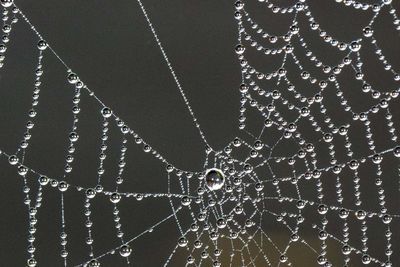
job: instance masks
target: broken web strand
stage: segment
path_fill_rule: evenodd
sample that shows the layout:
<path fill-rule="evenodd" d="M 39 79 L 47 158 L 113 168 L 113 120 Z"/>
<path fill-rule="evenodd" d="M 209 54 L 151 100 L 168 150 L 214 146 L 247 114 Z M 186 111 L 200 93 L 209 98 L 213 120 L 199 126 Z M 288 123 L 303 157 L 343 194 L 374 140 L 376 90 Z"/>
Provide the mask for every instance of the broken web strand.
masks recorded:
<path fill-rule="evenodd" d="M 186 106 L 192 118 L 192 120 L 206 146 L 212 149 L 212 148 L 207 141 L 205 136 L 197 119 L 193 111 L 189 101 L 182 87 L 171 63 L 156 32 L 151 21 L 145 8 L 141 0 L 137 0 L 138 3 L 141 9 L 150 29 L 162 54 L 164 59 L 177 86 Z"/>

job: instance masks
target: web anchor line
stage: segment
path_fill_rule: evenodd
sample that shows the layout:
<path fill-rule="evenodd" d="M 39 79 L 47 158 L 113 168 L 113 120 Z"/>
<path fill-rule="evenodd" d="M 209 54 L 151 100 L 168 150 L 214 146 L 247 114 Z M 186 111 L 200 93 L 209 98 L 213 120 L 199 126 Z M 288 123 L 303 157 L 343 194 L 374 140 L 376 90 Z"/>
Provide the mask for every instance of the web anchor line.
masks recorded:
<path fill-rule="evenodd" d="M 88 92 L 89 96 L 93 97 L 103 108 L 109 108 L 95 93 L 95 92 L 90 89 L 72 70 L 56 51 L 52 47 L 51 45 L 42 35 L 30 21 L 20 8 L 14 3 L 13 5 L 18 9 L 18 14 L 20 14 L 24 20 L 30 27 L 33 32 L 39 37 L 39 40 L 42 40 L 45 44 L 47 49 L 49 49 L 54 56 L 59 60 L 66 69 L 68 73 L 75 76 L 76 81 L 79 81 L 83 83 L 83 87 L 82 88 Z M 127 133 L 133 135 L 135 138 L 143 140 L 140 142 L 147 146 L 148 144 L 126 123 L 124 123 L 124 127 L 127 129 Z M 176 166 L 175 164 L 170 163 L 167 159 L 163 158 L 160 154 L 157 158 L 167 165 L 172 165 L 177 170 L 185 171 Z M 190 107 L 191 114 L 193 114 L 194 120 L 199 127 L 195 126 L 201 131 L 202 140 L 206 143 L 207 147 L 213 149 L 207 143 L 204 135 L 198 125 L 193 113 Z M 120 120 L 119 116 L 113 111 L 111 111 L 111 115 L 115 120 Z M 156 151 L 153 147 L 152 149 L 156 155 Z M 184 99 L 185 98 L 187 100 L 185 95 Z"/>
<path fill-rule="evenodd" d="M 167 65 L 174 80 L 184 101 L 187 108 L 192 118 L 193 122 L 198 130 L 201 137 L 203 141 L 207 146 L 208 147 L 212 149 L 212 148 L 209 143 L 208 143 L 199 123 L 193 111 L 189 101 L 184 91 L 172 65 L 169 59 L 159 38 L 156 32 L 145 8 L 141 0 L 137 0 L 138 3 L 141 9 L 150 29 L 157 44 Z"/>

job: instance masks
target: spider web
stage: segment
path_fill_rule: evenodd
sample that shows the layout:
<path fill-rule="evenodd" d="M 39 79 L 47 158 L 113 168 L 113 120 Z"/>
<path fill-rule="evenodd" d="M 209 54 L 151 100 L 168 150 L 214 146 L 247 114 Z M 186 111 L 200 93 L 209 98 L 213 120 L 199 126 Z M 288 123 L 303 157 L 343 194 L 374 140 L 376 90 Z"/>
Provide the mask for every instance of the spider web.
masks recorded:
<path fill-rule="evenodd" d="M 32 99 L 24 134 L 16 152 L 2 151 L 2 155 L 23 179 L 24 202 L 28 210 L 28 266 L 43 266 L 34 256 L 41 244 L 35 240 L 45 189 L 57 192 L 60 199 L 60 256 L 64 266 L 99 266 L 109 256 L 119 254 L 128 266 L 135 266 L 136 246 L 144 239 L 156 235 L 157 230 L 167 223 L 173 223 L 177 229 L 175 245 L 158 266 L 301 266 L 303 260 L 298 257 L 310 257 L 315 265 L 325 266 L 371 264 L 390 266 L 397 264 L 393 255 L 395 224 L 399 219 L 397 198 L 398 188 L 392 188 L 393 180 L 398 180 L 400 150 L 395 121 L 399 89 L 380 91 L 370 84 L 364 70 L 363 48 L 370 45 L 382 67 L 397 84 L 400 76 L 385 56 L 374 35 L 374 23 L 379 16 L 390 15 L 398 33 L 400 21 L 390 0 L 376 4 L 365 4 L 353 1 L 335 1 L 348 7 L 372 14 L 370 21 L 355 39 L 348 42 L 338 40 L 322 29 L 314 17 L 306 1 L 301 1 L 292 6 L 282 7 L 267 1 L 260 1 L 258 8 L 292 18 L 288 32 L 280 36 L 265 31 L 247 9 L 251 2 L 235 2 L 235 18 L 238 23 L 238 44 L 235 48 L 242 71 L 239 128 L 242 134 L 218 152 L 210 146 L 142 2 L 138 0 L 139 5 L 201 138 L 205 145 L 205 158 L 202 170 L 182 170 L 167 160 L 107 106 L 59 56 L 15 4 L 9 1 L 3 1 L 3 43 L 0 48 L 2 68 L 7 67 L 7 50 L 14 25 L 20 21 L 27 23 L 37 38 L 37 61 Z M 37 127 L 36 122 L 45 61 L 49 55 L 54 55 L 66 69 L 66 80 L 73 92 L 71 107 L 72 124 L 65 136 L 68 140 L 63 174 L 57 178 L 30 167 L 25 161 L 32 136 Z M 86 186 L 73 182 L 72 174 L 76 163 L 77 145 L 85 139 L 81 117 L 90 116 L 94 108 L 99 128 L 98 167 L 95 181 Z M 129 178 L 125 176 L 131 152 L 138 148 L 158 165 L 162 167 L 166 190 L 162 192 L 148 190 L 122 191 L 121 187 Z M 128 235 L 129 228 L 120 212 L 122 204 L 150 206 L 151 201 L 166 203 L 169 210 L 165 216 L 147 224 L 141 231 Z M 84 217 L 85 235 L 80 241 L 87 245 L 88 253 L 79 263 L 70 261 L 70 237 L 74 231 L 66 211 L 74 209 L 65 205 L 68 194 L 80 195 L 82 209 L 79 215 Z M 96 225 L 93 221 L 96 200 L 104 197 L 109 200 L 103 205 L 112 207 L 116 244 L 98 252 L 97 245 Z M 304 37 L 303 32 L 307 27 L 341 56 L 337 63 L 329 65 L 323 62 Z M 340 78 L 348 69 L 358 84 L 353 90 L 370 98 L 370 102 L 359 104 L 347 98 L 349 94 Z M 212 191 L 205 184 L 205 170 L 216 167 L 225 173 L 224 189 Z M 266 72 L 252 65 L 252 57 L 281 57 L 277 69 Z M 113 164 L 117 172 L 112 185 L 104 179 L 108 164 Z M 269 230 L 273 226 L 286 235 L 279 238 Z M 374 233 L 368 229 L 370 225 L 381 230 Z M 377 135 L 384 136 L 385 142 L 378 142 Z M 300 23 L 301 17 L 305 17 L 308 23 Z"/>

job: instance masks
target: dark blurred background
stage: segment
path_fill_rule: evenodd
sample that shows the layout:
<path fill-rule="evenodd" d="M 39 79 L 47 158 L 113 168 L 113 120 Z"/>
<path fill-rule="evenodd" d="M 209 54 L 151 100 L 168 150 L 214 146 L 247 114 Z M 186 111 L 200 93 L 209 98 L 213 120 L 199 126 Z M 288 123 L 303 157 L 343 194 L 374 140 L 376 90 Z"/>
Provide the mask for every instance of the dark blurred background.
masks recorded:
<path fill-rule="evenodd" d="M 81 1 L 23 0 L 16 3 L 60 56 L 98 96 L 119 116 L 174 165 L 185 170 L 201 170 L 204 163 L 204 146 L 136 1 L 132 0 L 106 1 Z M 237 23 L 233 16 L 234 10 L 233 1 L 167 1 L 145 0 L 144 4 L 209 142 L 216 149 L 221 149 L 236 136 L 241 135 L 238 129 L 240 69 L 234 50 L 237 40 Z M 51 177 L 62 177 L 72 118 L 70 110 L 73 91 L 67 82 L 65 69 L 52 54 L 46 51 L 43 61 L 44 72 L 37 121 L 26 157 L 26 164 L 34 169 Z M 21 19 L 14 27 L 4 66 L 0 71 L 0 149 L 11 154 L 15 152 L 23 135 L 30 105 L 37 57 L 36 43 L 38 39 Z M 27 211 L 23 203 L 22 180 L 3 156 L 0 161 L 1 186 L 0 203 L 0 266 L 25 266 L 27 257 Z M 100 106 L 85 94 L 81 99 L 80 134 L 73 171 L 68 177 L 67 182 L 91 188 L 96 184 L 101 123 Z M 44 189 L 42 207 L 39 212 L 36 240 L 38 266 L 62 266 L 60 251 L 60 192 L 49 187 Z M 127 153 L 127 166 L 121 191 L 130 192 L 167 192 L 165 166 L 132 144 Z M 364 12 L 329 1 L 308 1 L 313 13 L 323 28 L 342 40 L 350 41 L 361 34 L 361 30 L 371 17 L 372 12 Z M 171 221 L 132 243 L 132 266 L 162 266 L 180 238 L 175 222 Z M 127 239 L 145 230 L 172 212 L 168 199 L 154 199 L 121 201 L 121 222 Z M 65 193 L 65 207 L 68 235 L 69 265 L 73 266 L 89 260 L 87 246 L 84 242 L 87 232 L 84 226 L 83 194 L 71 189 Z M 95 255 L 101 254 L 121 244 L 116 237 L 110 202 L 107 197 L 101 196 L 93 200 L 92 211 Z M 398 33 L 394 31 L 391 17 L 386 14 L 379 17 L 375 25 L 376 38 L 395 69 L 400 70 Z M 292 16 L 274 14 L 258 1 L 246 1 L 246 8 L 263 28 L 279 35 L 286 31 Z M 399 214 L 399 196 L 398 162 L 391 157 L 385 163 L 384 179 L 389 213 Z M 362 51 L 371 61 L 366 62 L 366 72 L 377 90 L 384 92 L 394 90 L 396 86 L 376 59 L 371 48 L 366 45 Z M 384 261 L 385 229 L 380 220 L 370 219 L 368 223 L 368 242 L 372 255 Z M 118 157 L 120 137 L 115 129 L 110 132 L 110 161 L 106 164 L 105 187 L 111 190 L 115 177 L 115 165 Z M 316 54 L 333 65 L 341 56 L 333 48 L 318 42 L 314 32 L 305 31 L 304 35 Z M 370 104 L 370 97 L 364 97 L 360 92 L 360 84 L 349 82 L 353 79 L 349 71 L 342 89 L 349 92 L 350 104 L 360 111 Z M 378 211 L 374 169 L 367 166 L 363 171 L 371 183 L 361 188 L 362 198 L 372 205 L 365 210 Z M 289 257 L 294 266 L 317 266 L 315 255 L 299 244 L 290 248 Z M 290 234 L 272 218 L 265 230 L 276 243 L 285 246 Z M 307 219 L 301 236 L 316 248 L 320 245 L 316 230 L 310 227 L 312 223 L 319 223 L 315 211 Z M 261 70 L 270 71 L 280 65 L 278 60 L 255 53 L 249 56 Z M 328 254 L 334 266 L 343 266 L 340 244 L 330 240 Z M 393 221 L 393 266 L 399 265 L 399 219 Z M 117 253 L 101 258 L 102 266 L 125 266 L 126 262 Z M 377 125 L 376 142 L 383 145 L 376 150 L 394 147 Z M 360 224 L 354 221 L 350 230 L 355 246 L 359 246 Z M 366 143 L 355 141 L 356 158 L 367 155 Z M 183 266 L 187 255 L 178 253 L 171 262 L 171 266 Z M 335 225 L 336 215 L 330 219 L 333 232 L 341 236 L 342 223 Z M 391 108 L 396 124 L 400 112 L 398 102 L 393 102 Z M 326 187 L 327 195 L 334 203 L 335 189 L 333 183 Z M 349 266 L 360 266 L 360 255 L 353 255 Z M 333 109 L 330 114 L 339 121 L 345 118 Z M 294 1 L 278 1 L 282 5 L 289 5 Z M 355 140 L 365 138 L 362 130 Z M 276 256 L 271 258 L 273 265 L 278 265 Z M 305 25 L 307 19 L 303 16 L 298 20 Z M 306 191 L 316 190 L 313 184 L 312 189 L 302 188 Z M 350 172 L 348 186 L 352 187 Z M 332 103 L 337 100 L 333 94 Z"/>

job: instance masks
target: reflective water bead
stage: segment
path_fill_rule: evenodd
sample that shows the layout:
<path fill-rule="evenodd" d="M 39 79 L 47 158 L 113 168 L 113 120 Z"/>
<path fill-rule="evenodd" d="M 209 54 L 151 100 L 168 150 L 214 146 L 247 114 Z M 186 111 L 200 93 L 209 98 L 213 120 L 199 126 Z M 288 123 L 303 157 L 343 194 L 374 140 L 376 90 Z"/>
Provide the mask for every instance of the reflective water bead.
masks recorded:
<path fill-rule="evenodd" d="M 49 182 L 49 178 L 45 176 L 40 176 L 38 179 L 39 184 L 43 186 L 47 185 Z"/>
<path fill-rule="evenodd" d="M 264 145 L 263 144 L 260 140 L 256 140 L 253 146 L 254 146 L 254 149 L 259 150 L 261 150 L 262 149 Z"/>
<path fill-rule="evenodd" d="M 363 35 L 366 37 L 371 37 L 373 35 L 373 31 L 371 27 L 368 26 L 364 28 L 363 31 Z"/>
<path fill-rule="evenodd" d="M 7 48 L 4 44 L 0 44 L 0 53 L 5 53 L 6 52 Z"/>
<path fill-rule="evenodd" d="M 37 261 L 33 258 L 31 258 L 27 260 L 27 265 L 30 267 L 35 267 L 37 265 Z"/>
<path fill-rule="evenodd" d="M 381 163 L 383 159 L 382 155 L 378 154 L 375 154 L 372 158 L 373 163 L 377 164 Z"/>
<path fill-rule="evenodd" d="M 76 132 L 72 132 L 69 134 L 69 138 L 71 142 L 76 142 L 78 140 L 79 136 Z"/>
<path fill-rule="evenodd" d="M 279 260 L 282 264 L 283 263 L 287 261 L 288 259 L 288 257 L 286 255 L 282 254 L 281 256 L 280 254 Z"/>
<path fill-rule="evenodd" d="M 118 203 L 121 199 L 121 195 L 115 192 L 116 193 L 112 193 L 110 197 L 110 201 L 115 204 L 116 203 Z"/>
<path fill-rule="evenodd" d="M 202 251 L 201 256 L 201 258 L 205 259 L 205 257 L 206 259 L 209 255 L 207 251 Z"/>
<path fill-rule="evenodd" d="M 66 250 L 62 250 L 60 254 L 62 258 L 66 258 L 68 256 L 68 252 Z"/>
<path fill-rule="evenodd" d="M 54 179 L 51 179 L 50 181 L 50 185 L 53 187 L 57 187 L 58 185 L 58 181 Z"/>
<path fill-rule="evenodd" d="M 339 217 L 343 219 L 347 218 L 349 214 L 349 211 L 345 209 L 341 209 L 339 212 Z"/>
<path fill-rule="evenodd" d="M 324 204 L 320 204 L 318 207 L 318 213 L 322 215 L 327 213 L 329 208 Z"/>
<path fill-rule="evenodd" d="M 241 144 L 241 140 L 239 138 L 235 138 L 233 141 L 233 145 L 236 147 L 239 147 Z"/>
<path fill-rule="evenodd" d="M 88 188 L 85 193 L 86 193 L 87 198 L 91 199 L 95 197 L 96 193 L 96 191 L 94 189 L 90 188 Z"/>
<path fill-rule="evenodd" d="M 4 33 L 9 33 L 11 30 L 11 26 L 7 24 L 5 24 L 2 29 Z"/>
<path fill-rule="evenodd" d="M 171 165 L 169 163 L 166 167 L 166 171 L 169 173 L 171 173 L 174 169 L 175 168 Z"/>
<path fill-rule="evenodd" d="M 28 253 L 30 253 L 31 254 L 35 252 L 36 248 L 34 246 L 30 245 L 30 247 L 29 245 L 27 249 Z"/>
<path fill-rule="evenodd" d="M 365 255 L 362 256 L 362 262 L 363 264 L 367 264 L 371 263 L 371 257 L 370 256 L 365 254 Z"/>
<path fill-rule="evenodd" d="M 39 41 L 38 41 L 37 45 L 38 49 L 42 51 L 46 49 L 48 46 L 46 42 L 47 41 L 41 40 Z"/>
<path fill-rule="evenodd" d="M 187 264 L 193 264 L 195 261 L 195 259 L 191 256 L 190 255 L 187 259 Z"/>
<path fill-rule="evenodd" d="M 216 240 L 218 239 L 219 235 L 218 233 L 213 231 L 213 232 L 210 233 L 210 239 L 215 241 Z"/>
<path fill-rule="evenodd" d="M 72 84 L 76 84 L 79 80 L 78 76 L 74 73 L 69 73 L 67 77 L 69 83 Z"/>
<path fill-rule="evenodd" d="M 221 218 L 217 220 L 217 227 L 221 229 L 225 228 L 227 224 L 226 220 L 223 218 Z"/>
<path fill-rule="evenodd" d="M 247 164 L 244 166 L 244 169 L 245 173 L 249 174 L 250 173 L 252 172 L 253 168 L 251 165 Z"/>
<path fill-rule="evenodd" d="M 351 248 L 350 246 L 346 245 L 345 244 L 342 248 L 342 253 L 345 255 L 349 255 L 350 254 L 352 249 Z"/>
<path fill-rule="evenodd" d="M 264 125 L 267 127 L 269 127 L 273 125 L 273 121 L 271 119 L 267 119 L 264 121 Z"/>
<path fill-rule="evenodd" d="M 243 2 L 239 0 L 240 1 L 236 1 L 235 4 L 234 3 L 236 9 L 239 10 L 243 9 L 244 5 L 244 3 Z"/>
<path fill-rule="evenodd" d="M 398 146 L 394 148 L 393 152 L 395 156 L 396 157 L 400 157 L 400 146 Z"/>
<path fill-rule="evenodd" d="M 213 168 L 206 171 L 205 178 L 206 185 L 209 190 L 218 190 L 222 188 L 225 182 L 225 178 L 223 173 L 220 169 L 214 168 Z"/>
<path fill-rule="evenodd" d="M 18 174 L 22 176 L 25 176 L 27 174 L 28 170 L 28 168 L 22 165 L 21 164 L 18 168 Z"/>
<path fill-rule="evenodd" d="M 12 155 L 10 156 L 9 156 L 8 160 L 11 165 L 15 165 L 17 164 L 19 160 L 17 156 L 13 155 Z"/>
<path fill-rule="evenodd" d="M 13 0 L 0 0 L 2 6 L 6 8 L 9 7 L 13 5 Z"/>
<path fill-rule="evenodd" d="M 295 242 L 299 240 L 300 238 L 298 234 L 295 233 L 291 235 L 291 241 Z"/>
<path fill-rule="evenodd" d="M 357 218 L 357 219 L 361 220 L 365 219 L 367 215 L 365 211 L 363 210 L 359 210 L 355 212 L 355 214 Z"/>
<path fill-rule="evenodd" d="M 87 265 L 87 267 L 98 267 L 100 266 L 100 262 L 99 262 L 95 259 L 93 259 L 89 261 Z"/>
<path fill-rule="evenodd" d="M 126 257 L 130 256 L 130 255 L 132 251 L 131 247 L 128 245 L 124 245 L 120 248 L 119 252 L 122 257 Z"/>
<path fill-rule="evenodd" d="M 235 49 L 236 53 L 239 55 L 243 54 L 245 50 L 245 47 L 242 45 L 240 44 L 236 46 Z"/>
<path fill-rule="evenodd" d="M 65 181 L 61 181 L 60 183 L 59 181 L 58 188 L 61 192 L 65 192 L 68 188 L 69 186 Z"/>
<path fill-rule="evenodd" d="M 386 224 L 388 224 L 392 221 L 392 217 L 390 215 L 386 214 L 382 217 L 382 221 Z"/>
<path fill-rule="evenodd" d="M 183 237 L 178 240 L 178 245 L 181 247 L 186 247 L 188 243 L 188 240 L 185 238 Z"/>
<path fill-rule="evenodd" d="M 349 47 L 352 52 L 358 52 L 361 48 L 361 44 L 359 42 L 355 41 L 354 41 L 352 42 L 351 42 Z"/>
<path fill-rule="evenodd" d="M 255 188 L 255 190 L 259 192 L 263 190 L 264 186 L 262 183 L 256 183 Z"/>
<path fill-rule="evenodd" d="M 306 206 L 306 202 L 303 200 L 298 200 L 296 205 L 298 209 L 302 209 Z"/>
<path fill-rule="evenodd" d="M 247 84 L 243 83 L 242 83 L 239 88 L 239 91 L 242 93 L 247 93 L 249 89 L 249 86 Z"/>
<path fill-rule="evenodd" d="M 93 239 L 91 237 L 87 237 L 85 241 L 87 245 L 88 244 L 89 245 L 93 243 Z"/>
<path fill-rule="evenodd" d="M 185 196 L 181 198 L 181 204 L 184 206 L 189 206 L 191 202 L 191 199 L 187 196 Z"/>
<path fill-rule="evenodd" d="M 328 233 L 325 231 L 320 231 L 318 236 L 320 240 L 326 240 L 328 236 Z"/>
<path fill-rule="evenodd" d="M 200 240 L 196 240 L 194 243 L 194 247 L 196 248 L 200 248 L 203 244 Z"/>
<path fill-rule="evenodd" d="M 111 109 L 107 107 L 104 107 L 101 111 L 101 113 L 104 118 L 108 118 L 112 116 L 112 114 L 113 114 Z"/>
<path fill-rule="evenodd" d="M 220 263 L 217 259 L 216 261 L 214 261 L 212 266 L 215 267 L 220 267 L 221 265 L 221 261 Z"/>

